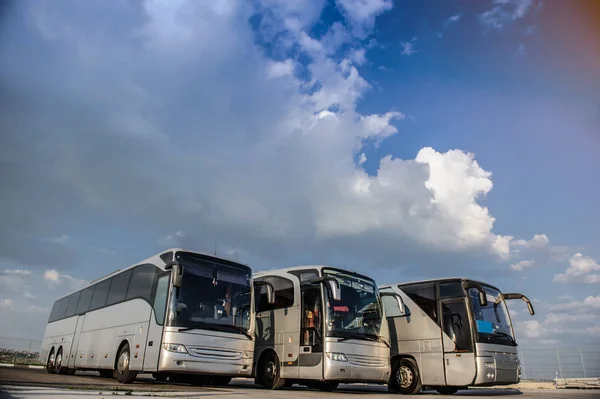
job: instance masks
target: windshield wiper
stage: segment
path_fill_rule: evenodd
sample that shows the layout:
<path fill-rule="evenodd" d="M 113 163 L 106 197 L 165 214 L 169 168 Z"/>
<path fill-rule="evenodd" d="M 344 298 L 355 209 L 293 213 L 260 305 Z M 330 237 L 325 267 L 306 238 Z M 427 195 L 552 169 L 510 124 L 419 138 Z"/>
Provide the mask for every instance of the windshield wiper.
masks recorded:
<path fill-rule="evenodd" d="M 373 337 L 378 341 L 383 343 L 389 348 L 391 348 L 391 345 L 384 337 L 373 334 L 368 334 L 368 336 L 372 336 Z"/>
<path fill-rule="evenodd" d="M 351 339 L 367 340 L 372 341 L 378 341 L 377 337 L 373 335 L 362 334 L 358 334 L 354 333 L 356 334 L 338 335 L 332 335 L 337 338 L 338 338 L 337 342 L 340 342 L 345 341 Z M 335 331 L 337 332 L 333 332 L 333 334 L 339 334 L 339 332 Z"/>
<path fill-rule="evenodd" d="M 517 344 L 513 337 L 511 335 L 501 331 L 495 331 L 494 334 L 496 334 L 500 335 L 509 339 L 514 346 L 517 346 Z"/>

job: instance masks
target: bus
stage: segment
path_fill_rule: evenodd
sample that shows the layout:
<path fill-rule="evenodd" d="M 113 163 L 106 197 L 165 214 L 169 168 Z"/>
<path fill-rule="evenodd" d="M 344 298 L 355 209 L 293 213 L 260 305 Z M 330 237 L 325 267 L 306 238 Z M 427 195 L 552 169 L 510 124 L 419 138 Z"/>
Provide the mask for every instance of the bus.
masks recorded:
<path fill-rule="evenodd" d="M 254 365 L 254 377 L 256 383 L 268 389 L 277 389 L 298 384 L 325 391 L 333 391 L 341 383 L 371 383 L 386 384 L 390 377 L 390 347 L 387 323 L 380 294 L 374 280 L 366 276 L 334 267 L 319 266 L 299 266 L 265 271 L 254 274 L 254 283 L 269 283 L 255 288 L 256 334 Z M 400 295 L 388 292 L 389 300 L 388 311 L 397 314 L 404 310 Z M 268 302 L 268 293 L 265 287 L 271 286 L 276 300 L 272 304 Z"/>
<path fill-rule="evenodd" d="M 534 314 L 533 306 L 525 295 L 517 293 L 502 293 L 500 289 L 487 283 L 465 278 L 447 278 L 379 286 L 380 291 L 400 294 L 407 307 L 404 317 L 392 317 L 389 322 L 392 348 L 391 352 L 392 373 L 387 390 L 405 394 L 416 394 L 424 388 L 437 390 L 440 394 L 451 394 L 471 386 L 509 385 L 519 382 L 521 377 L 521 368 L 518 356 L 516 339 L 506 300 L 521 299 L 526 303 L 530 314 Z"/>
<path fill-rule="evenodd" d="M 49 316 L 40 352 L 40 360 L 51 374 L 73 374 L 77 371 L 98 371 L 103 378 L 114 378 L 122 384 L 132 383 L 140 372 L 152 374 L 155 379 L 199 384 L 227 385 L 232 377 L 251 376 L 254 350 L 254 322 L 252 270 L 249 266 L 222 258 L 184 249 L 171 248 L 123 269 L 115 271 L 55 301 Z M 263 282 L 267 303 L 274 303 L 272 286 Z"/>

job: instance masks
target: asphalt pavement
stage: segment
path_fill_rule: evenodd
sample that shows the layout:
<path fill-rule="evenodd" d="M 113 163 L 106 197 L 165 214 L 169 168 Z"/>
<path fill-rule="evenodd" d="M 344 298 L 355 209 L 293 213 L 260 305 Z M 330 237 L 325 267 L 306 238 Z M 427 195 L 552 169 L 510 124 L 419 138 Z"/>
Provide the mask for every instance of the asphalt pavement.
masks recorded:
<path fill-rule="evenodd" d="M 59 398 L 63 399 L 80 398 L 112 398 L 123 395 L 128 398 L 166 397 L 179 398 L 205 398 L 230 397 L 247 399 L 262 398 L 279 398 L 283 397 L 287 399 L 314 398 L 324 399 L 328 397 L 335 398 L 358 396 L 362 398 L 394 398 L 398 399 L 399 395 L 389 393 L 385 386 L 356 384 L 342 385 L 334 392 L 326 393 L 297 386 L 275 391 L 264 390 L 248 379 L 235 379 L 226 387 L 200 387 L 156 381 L 148 375 L 140 375 L 133 384 L 123 385 L 119 384 L 113 379 L 99 377 L 97 373 L 82 373 L 71 376 L 65 375 L 51 375 L 42 370 L 30 369 L 0 368 L 0 399 Z M 521 399 L 546 398 L 585 399 L 600 398 L 600 390 L 531 389 L 495 389 L 471 389 L 459 392 L 449 397 L 490 398 L 513 397 Z M 417 396 L 422 398 L 442 396 L 434 392 L 424 392 Z"/>

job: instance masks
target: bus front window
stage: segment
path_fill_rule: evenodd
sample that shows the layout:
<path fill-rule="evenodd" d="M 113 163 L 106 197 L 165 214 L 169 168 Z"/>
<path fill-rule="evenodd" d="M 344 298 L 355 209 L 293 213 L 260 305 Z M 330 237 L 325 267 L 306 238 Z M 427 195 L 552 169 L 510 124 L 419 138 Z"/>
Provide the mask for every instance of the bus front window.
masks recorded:
<path fill-rule="evenodd" d="M 488 286 L 484 286 L 488 302 L 486 307 L 481 306 L 478 296 L 478 291 L 473 288 L 469 289 L 469 295 L 471 300 L 477 333 L 477 341 L 481 343 L 490 343 L 508 345 L 517 345 L 514 338 L 506 304 L 499 291 Z"/>
<path fill-rule="evenodd" d="M 328 291 L 326 311 L 328 336 L 335 336 L 345 338 L 370 339 L 379 339 L 382 310 L 375 284 L 371 281 L 352 275 L 345 274 L 338 271 L 325 271 L 325 275 L 333 276 L 339 281 L 341 292 L 341 297 L 340 301 L 334 301 L 332 295 Z"/>
<path fill-rule="evenodd" d="M 188 258 L 182 257 L 179 261 L 183 267 L 183 273 L 181 287 L 174 291 L 169 314 L 169 325 L 184 328 L 222 328 L 225 332 L 228 328 L 232 331 L 239 329 L 245 331 L 249 328 L 251 291 L 250 282 L 250 272 L 245 270 L 211 263 L 195 258 Z"/>

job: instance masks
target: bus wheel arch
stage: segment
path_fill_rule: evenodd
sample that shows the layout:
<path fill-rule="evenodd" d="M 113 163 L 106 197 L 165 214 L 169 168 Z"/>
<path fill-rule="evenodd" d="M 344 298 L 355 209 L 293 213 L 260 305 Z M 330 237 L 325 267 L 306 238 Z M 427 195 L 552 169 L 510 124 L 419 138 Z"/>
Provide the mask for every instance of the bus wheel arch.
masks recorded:
<path fill-rule="evenodd" d="M 119 383 L 126 384 L 132 383 L 137 376 L 137 371 L 133 371 L 130 369 L 131 353 L 130 346 L 128 340 L 123 340 L 120 344 L 118 348 L 117 354 L 115 358 L 114 369 L 114 373 L 115 377 Z"/>
<path fill-rule="evenodd" d="M 420 392 L 423 386 L 417 362 L 412 356 L 397 356 L 391 359 L 392 371 L 388 385 L 388 390 L 398 393 L 405 394 L 416 394 Z"/>
<path fill-rule="evenodd" d="M 55 367 L 54 369 L 55 363 L 55 348 L 56 347 L 52 346 L 49 352 L 46 365 L 46 369 L 48 373 L 53 374 L 55 373 Z"/>
<path fill-rule="evenodd" d="M 276 390 L 282 388 L 285 384 L 286 380 L 281 377 L 281 363 L 275 350 L 271 349 L 266 349 L 261 353 L 256 366 L 256 378 L 258 383 L 267 389 Z"/>

